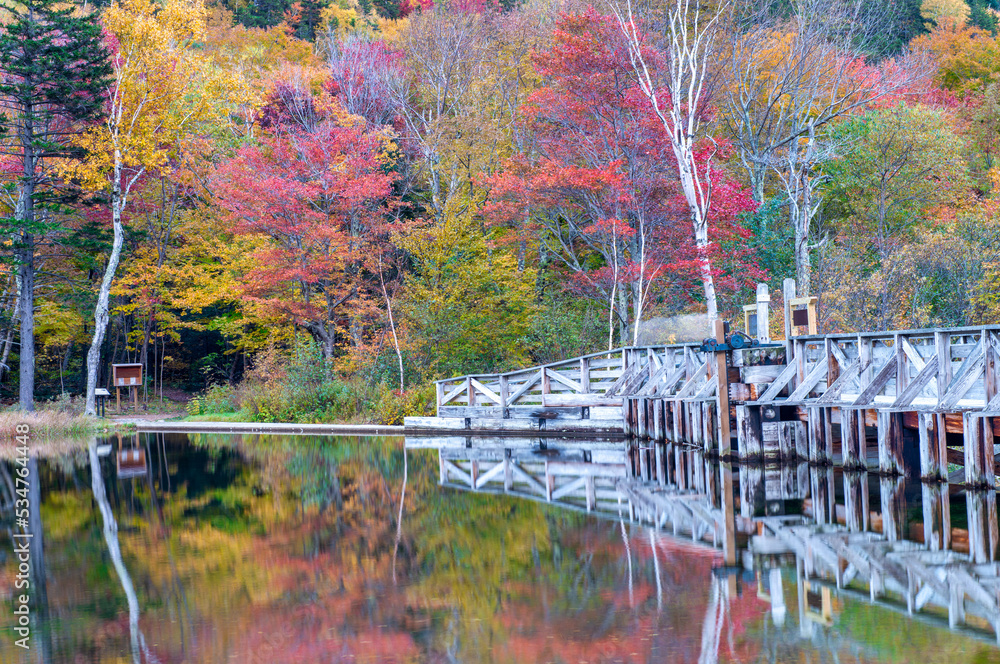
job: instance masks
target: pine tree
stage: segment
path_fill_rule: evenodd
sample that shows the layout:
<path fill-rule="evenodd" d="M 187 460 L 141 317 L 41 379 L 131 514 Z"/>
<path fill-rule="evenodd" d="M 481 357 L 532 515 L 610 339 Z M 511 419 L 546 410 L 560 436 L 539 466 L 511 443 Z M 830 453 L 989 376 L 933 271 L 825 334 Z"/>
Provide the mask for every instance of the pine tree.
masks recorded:
<path fill-rule="evenodd" d="M 27 412 L 33 410 L 34 372 L 34 309 L 35 253 L 36 243 L 58 229 L 55 213 L 60 199 L 56 176 L 51 169 L 52 159 L 79 157 L 78 151 L 72 147 L 72 138 L 87 123 L 97 119 L 102 109 L 101 91 L 106 89 L 111 70 L 98 22 L 92 17 L 77 14 L 74 7 L 52 0 L 25 0 L 12 4 L 0 0 L 0 7 L 10 13 L 10 22 L 0 28 L 0 154 L 16 157 L 19 171 L 4 188 L 13 205 L 14 216 L 0 219 L 0 232 L 12 239 L 20 289 L 20 407 Z"/>

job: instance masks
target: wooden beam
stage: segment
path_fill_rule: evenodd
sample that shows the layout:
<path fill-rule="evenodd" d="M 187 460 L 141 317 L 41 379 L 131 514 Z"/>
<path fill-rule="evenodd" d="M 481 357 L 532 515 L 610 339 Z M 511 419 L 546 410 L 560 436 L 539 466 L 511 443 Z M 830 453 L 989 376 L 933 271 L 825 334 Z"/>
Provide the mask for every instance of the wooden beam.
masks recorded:
<path fill-rule="evenodd" d="M 781 372 L 758 399 L 758 403 L 769 403 L 773 401 L 795 375 L 796 369 L 794 362 L 787 364 Z"/>
<path fill-rule="evenodd" d="M 893 404 L 893 408 L 900 408 L 908 406 L 938 374 L 939 368 L 936 354 L 928 359 L 922 368 L 905 389 L 900 392 Z"/>
<path fill-rule="evenodd" d="M 891 378 L 895 375 L 897 367 L 896 358 L 893 356 L 887 360 L 885 364 L 872 380 L 870 384 L 865 387 L 853 404 L 857 406 L 862 405 L 868 405 L 872 403 L 875 396 L 884 388 Z"/>
<path fill-rule="evenodd" d="M 788 402 L 797 402 L 803 400 L 808 396 L 809 392 L 813 390 L 819 382 L 827 376 L 829 364 L 821 359 L 813 367 L 792 393 L 788 397 Z"/>
<path fill-rule="evenodd" d="M 833 403 L 839 400 L 841 394 L 846 386 L 853 380 L 858 378 L 860 370 L 860 361 L 856 358 L 827 389 L 824 393 L 818 400 L 819 403 Z"/>

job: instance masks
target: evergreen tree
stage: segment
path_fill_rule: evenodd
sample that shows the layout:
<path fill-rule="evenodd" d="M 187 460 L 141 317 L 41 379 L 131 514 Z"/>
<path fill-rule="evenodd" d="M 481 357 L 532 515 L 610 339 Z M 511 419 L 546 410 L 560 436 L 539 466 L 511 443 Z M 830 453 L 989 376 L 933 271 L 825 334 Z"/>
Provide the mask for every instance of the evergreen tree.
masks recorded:
<path fill-rule="evenodd" d="M 59 195 L 51 165 L 53 159 L 79 156 L 72 145 L 73 137 L 85 123 L 97 120 L 102 108 L 101 91 L 106 89 L 111 71 L 98 22 L 91 16 L 78 15 L 74 7 L 52 0 L 27 0 L 11 3 L 0 0 L 0 7 L 10 13 L 10 22 L 0 28 L 0 154 L 16 157 L 18 173 L 11 175 L 4 189 L 13 208 L 13 216 L 0 219 L 0 232 L 12 239 L 20 289 L 20 407 L 27 412 L 33 410 L 34 374 L 34 312 L 35 250 L 37 242 L 59 228 L 54 215 L 59 202 Z"/>

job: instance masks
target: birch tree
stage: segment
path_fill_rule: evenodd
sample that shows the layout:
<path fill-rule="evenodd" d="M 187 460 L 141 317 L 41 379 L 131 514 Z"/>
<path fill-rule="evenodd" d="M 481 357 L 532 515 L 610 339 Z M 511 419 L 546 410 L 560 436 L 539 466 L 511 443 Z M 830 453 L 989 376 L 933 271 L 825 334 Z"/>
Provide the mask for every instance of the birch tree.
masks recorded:
<path fill-rule="evenodd" d="M 712 201 L 712 149 L 708 149 L 707 158 L 699 158 L 698 151 L 700 144 L 710 138 L 705 129 L 706 84 L 709 80 L 710 64 L 715 53 L 719 19 L 726 6 L 722 4 L 714 14 L 703 14 L 701 4 L 695 0 L 671 0 L 667 3 L 662 38 L 656 49 L 649 43 L 635 16 L 631 0 L 610 0 L 610 7 L 628 44 L 630 61 L 637 77 L 640 88 L 666 131 L 674 154 L 679 181 L 688 209 L 696 247 L 701 254 L 699 268 L 708 317 L 711 321 L 718 317 L 717 295 L 712 263 L 708 255 L 709 243 L 709 211 Z"/>
<path fill-rule="evenodd" d="M 107 91 L 107 116 L 105 122 L 83 135 L 79 145 L 91 154 L 86 162 L 66 170 L 68 174 L 78 178 L 87 188 L 108 193 L 113 229 L 113 242 L 99 290 L 94 316 L 95 324 L 93 338 L 87 357 L 86 415 L 95 415 L 95 391 L 99 372 L 101 349 L 109 320 L 110 293 L 122 252 L 124 236 L 124 216 L 134 190 L 148 173 L 165 168 L 177 149 L 184 131 L 203 110 L 203 96 L 194 93 L 193 84 L 197 77 L 197 63 L 191 60 L 185 47 L 204 33 L 205 9 L 197 0 L 168 0 L 163 6 L 148 0 L 125 0 L 112 6 L 104 13 L 104 23 L 111 35 L 113 76 Z"/>
<path fill-rule="evenodd" d="M 731 46 L 723 59 L 723 82 L 718 95 L 721 117 L 735 143 L 757 202 L 763 204 L 769 174 L 775 175 L 789 206 L 789 221 L 795 236 L 794 256 L 799 295 L 810 294 L 813 221 L 822 204 L 819 188 L 823 181 L 821 166 L 839 154 L 841 146 L 829 140 L 825 130 L 831 123 L 890 94 L 915 91 L 927 71 L 920 60 L 908 59 L 904 67 L 892 60 L 871 67 L 864 62 L 875 54 L 872 50 L 893 17 L 881 4 L 857 0 L 793 0 L 790 15 L 773 15 L 755 6 L 744 6 L 729 23 L 732 33 Z"/>

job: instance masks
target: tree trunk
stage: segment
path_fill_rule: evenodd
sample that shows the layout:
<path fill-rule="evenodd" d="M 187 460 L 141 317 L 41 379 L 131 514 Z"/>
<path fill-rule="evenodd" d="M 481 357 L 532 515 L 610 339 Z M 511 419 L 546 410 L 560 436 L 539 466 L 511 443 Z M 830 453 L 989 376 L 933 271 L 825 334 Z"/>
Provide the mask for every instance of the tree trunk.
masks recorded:
<path fill-rule="evenodd" d="M 110 290 L 117 268 L 123 244 L 123 233 L 121 215 L 124 202 L 120 191 L 120 177 L 117 168 L 112 194 L 112 203 L 114 238 L 112 249 L 101 285 L 97 304 L 95 308 L 95 328 L 92 343 L 87 356 L 87 381 L 85 415 L 96 416 L 95 403 L 95 393 L 101 355 L 101 349 L 109 320 L 109 304 Z"/>
<path fill-rule="evenodd" d="M 22 238 L 22 246 L 19 250 L 20 258 L 18 268 L 20 280 L 20 322 L 19 403 L 20 409 L 26 412 L 34 412 L 33 398 L 35 371 L 34 311 L 33 293 L 34 287 L 34 237 L 26 233 Z"/>

